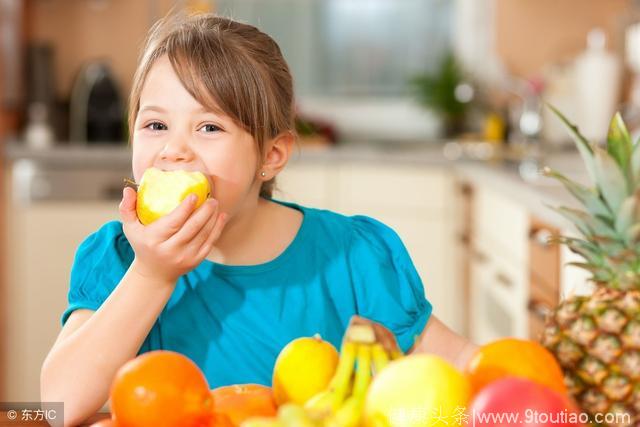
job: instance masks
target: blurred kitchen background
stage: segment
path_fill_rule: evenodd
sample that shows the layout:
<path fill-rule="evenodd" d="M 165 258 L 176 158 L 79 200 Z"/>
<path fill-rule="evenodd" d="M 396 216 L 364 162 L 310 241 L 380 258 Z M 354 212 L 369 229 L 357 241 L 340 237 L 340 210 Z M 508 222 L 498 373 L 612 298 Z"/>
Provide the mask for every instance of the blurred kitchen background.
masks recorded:
<path fill-rule="evenodd" d="M 256 25 L 276 39 L 293 71 L 297 93 L 299 145 L 288 167 L 279 178 L 277 197 L 348 214 L 369 214 L 391 225 L 407 245 L 438 316 L 454 329 L 480 343 L 502 336 L 537 337 L 545 314 L 566 293 L 588 291 L 582 271 L 562 265 L 573 258 L 564 249 L 546 244 L 549 236 L 573 231 L 544 204 L 572 203 L 561 188 L 539 175 L 540 166 L 550 164 L 578 180 L 585 180 L 579 158 L 560 123 L 543 107 L 546 100 L 562 110 L 594 141 L 603 141 L 610 116 L 620 109 L 636 137 L 640 130 L 640 3 L 627 0 L 231 0 L 200 1 L 140 0 L 0 0 L 0 185 L 3 207 L 0 211 L 0 281 L 0 401 L 38 401 L 40 365 L 60 329 L 60 316 L 65 307 L 70 269 L 78 243 L 107 220 L 116 219 L 123 178 L 131 175 L 125 106 L 140 47 L 150 25 L 173 8 L 176 13 L 211 11 Z"/>

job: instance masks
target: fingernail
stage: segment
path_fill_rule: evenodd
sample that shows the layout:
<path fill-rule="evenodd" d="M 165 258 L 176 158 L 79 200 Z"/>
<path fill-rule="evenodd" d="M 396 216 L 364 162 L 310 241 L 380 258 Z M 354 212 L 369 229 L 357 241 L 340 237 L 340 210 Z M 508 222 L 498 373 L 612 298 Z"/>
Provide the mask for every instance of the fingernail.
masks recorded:
<path fill-rule="evenodd" d="M 197 196 L 195 194 L 191 194 L 189 197 L 188 202 L 192 204 L 195 204 L 197 201 Z"/>

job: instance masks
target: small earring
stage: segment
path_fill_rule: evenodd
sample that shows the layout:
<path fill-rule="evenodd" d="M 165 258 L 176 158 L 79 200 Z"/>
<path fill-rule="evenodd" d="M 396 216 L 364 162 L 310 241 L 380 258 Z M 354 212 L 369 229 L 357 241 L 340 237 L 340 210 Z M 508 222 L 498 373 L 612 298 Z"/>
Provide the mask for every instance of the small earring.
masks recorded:
<path fill-rule="evenodd" d="M 261 177 L 266 177 L 266 172 L 263 171 L 260 173 Z"/>

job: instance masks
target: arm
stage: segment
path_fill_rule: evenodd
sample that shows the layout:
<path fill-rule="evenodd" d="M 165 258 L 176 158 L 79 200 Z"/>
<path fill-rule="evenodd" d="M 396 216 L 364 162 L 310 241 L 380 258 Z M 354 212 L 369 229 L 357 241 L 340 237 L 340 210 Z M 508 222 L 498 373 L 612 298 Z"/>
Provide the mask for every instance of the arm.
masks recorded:
<path fill-rule="evenodd" d="M 416 343 L 409 353 L 425 353 L 434 354 L 443 358 L 451 363 L 460 370 L 464 369 L 476 350 L 477 346 L 465 338 L 454 332 L 450 329 L 436 317 L 432 315 Z"/>
<path fill-rule="evenodd" d="M 135 259 L 118 285 L 97 311 L 77 310 L 70 317 L 43 364 L 41 372 L 41 401 L 64 401 L 65 409 L 65 426 L 78 424 L 98 410 L 106 401 L 113 378 L 120 367 L 128 360 L 134 357 L 172 293 L 178 278 L 195 267 L 208 255 L 221 232 L 226 218 L 225 214 L 217 214 L 217 203 L 211 199 L 194 212 L 195 200 L 188 198 L 172 213 L 147 226 L 138 223 L 135 208 L 136 198 L 134 189 L 126 188 L 120 208 L 124 232 L 135 253 Z"/>
<path fill-rule="evenodd" d="M 41 375 L 41 400 L 46 401 L 63 401 L 65 406 L 65 425 L 76 425 L 101 408 L 108 398 L 109 390 L 113 378 L 119 367 L 136 354 L 171 294 L 173 287 L 170 283 L 151 282 L 140 276 L 133 265 L 115 290 L 95 313 L 89 310 L 78 310 L 71 315 L 57 340 L 43 364 Z"/>

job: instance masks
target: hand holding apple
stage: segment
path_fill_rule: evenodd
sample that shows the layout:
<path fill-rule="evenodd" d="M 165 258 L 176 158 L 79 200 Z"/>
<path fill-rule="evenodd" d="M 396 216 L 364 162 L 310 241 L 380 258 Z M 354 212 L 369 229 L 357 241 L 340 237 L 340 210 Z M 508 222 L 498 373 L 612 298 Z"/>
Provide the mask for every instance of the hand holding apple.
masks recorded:
<path fill-rule="evenodd" d="M 120 210 L 124 233 L 135 252 L 135 259 L 132 268 L 142 276 L 174 284 L 179 276 L 184 274 L 196 267 L 209 253 L 221 233 L 227 218 L 226 214 L 219 212 L 218 203 L 215 199 L 206 199 L 210 191 L 208 181 L 201 173 L 201 178 L 186 175 L 184 171 L 163 172 L 156 169 L 149 169 L 143 177 L 137 192 L 133 189 L 128 187 L 124 189 Z"/>

